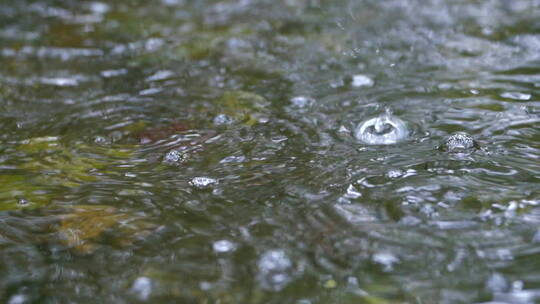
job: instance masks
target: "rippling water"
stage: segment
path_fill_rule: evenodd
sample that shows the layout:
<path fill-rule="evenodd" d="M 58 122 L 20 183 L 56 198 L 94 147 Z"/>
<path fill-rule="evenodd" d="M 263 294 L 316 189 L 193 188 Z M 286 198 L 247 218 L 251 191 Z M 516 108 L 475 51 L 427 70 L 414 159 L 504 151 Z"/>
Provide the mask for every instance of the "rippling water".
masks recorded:
<path fill-rule="evenodd" d="M 393 0 L 379 1 L 260 0 L 64 1 L 4 0 L 0 5 L 0 300 L 7 303 L 113 302 L 118 303 L 530 303 L 540 302 L 540 229 L 540 1 Z"/>

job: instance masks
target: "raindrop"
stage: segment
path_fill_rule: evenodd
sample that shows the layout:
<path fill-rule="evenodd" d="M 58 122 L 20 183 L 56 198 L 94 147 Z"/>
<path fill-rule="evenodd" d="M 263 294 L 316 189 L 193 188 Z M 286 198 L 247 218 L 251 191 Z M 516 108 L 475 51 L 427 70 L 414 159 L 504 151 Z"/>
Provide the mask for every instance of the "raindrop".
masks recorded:
<path fill-rule="evenodd" d="M 189 182 L 191 186 L 192 186 L 199 189 L 204 189 L 209 187 L 212 185 L 217 184 L 217 180 L 209 177 L 195 177 Z"/>
<path fill-rule="evenodd" d="M 365 75 L 358 74 L 353 76 L 351 85 L 354 87 L 371 87 L 374 85 L 374 81 L 369 77 Z"/>
<path fill-rule="evenodd" d="M 409 131 L 405 122 L 397 117 L 388 112 L 384 114 L 374 118 L 369 119 L 359 124 L 355 131 L 355 137 L 364 143 L 372 145 L 385 145 L 394 144 L 405 139 L 409 136 Z"/>
<path fill-rule="evenodd" d="M 131 290 L 139 299 L 143 301 L 148 299 L 151 293 L 152 289 L 152 283 L 150 278 L 146 277 L 138 277 L 134 282 L 131 288 Z"/>
<path fill-rule="evenodd" d="M 237 248 L 236 247 L 234 243 L 230 241 L 226 240 L 221 240 L 213 243 L 213 250 L 217 253 L 225 253 L 233 251 Z"/>
<path fill-rule="evenodd" d="M 259 271 L 258 278 L 263 288 L 278 291 L 285 287 L 291 280 L 290 272 L 291 272 L 293 266 L 292 262 L 283 250 L 271 250 L 262 255 L 258 262 L 258 267 Z"/>
<path fill-rule="evenodd" d="M 468 134 L 463 132 L 457 132 L 445 138 L 443 144 L 438 148 L 441 150 L 446 152 L 455 153 L 460 153 L 469 152 L 473 150 L 479 146 L 474 139 Z"/>
<path fill-rule="evenodd" d="M 511 99 L 524 101 L 528 100 L 532 97 L 531 94 L 522 93 L 518 92 L 505 92 L 500 95 L 501 97 Z"/>

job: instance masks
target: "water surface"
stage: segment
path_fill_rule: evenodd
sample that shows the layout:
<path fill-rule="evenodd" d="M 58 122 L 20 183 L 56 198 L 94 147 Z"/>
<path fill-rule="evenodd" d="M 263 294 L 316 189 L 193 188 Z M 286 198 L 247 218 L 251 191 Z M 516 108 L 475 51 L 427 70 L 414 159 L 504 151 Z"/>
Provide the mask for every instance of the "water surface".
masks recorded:
<path fill-rule="evenodd" d="M 540 231 L 540 2 L 535 0 L 492 1 L 396 0 L 277 1 L 227 0 L 77 1 L 4 0 L 0 5 L 0 296 L 6 303 L 315 303 L 532 303 L 540 301 Z M 392 113 L 401 123 L 371 127 L 371 136 L 391 135 L 397 125 L 407 135 L 391 142 L 359 140 L 354 133 L 361 123 Z M 455 132 L 463 132 L 475 140 L 458 149 L 445 146 Z"/>

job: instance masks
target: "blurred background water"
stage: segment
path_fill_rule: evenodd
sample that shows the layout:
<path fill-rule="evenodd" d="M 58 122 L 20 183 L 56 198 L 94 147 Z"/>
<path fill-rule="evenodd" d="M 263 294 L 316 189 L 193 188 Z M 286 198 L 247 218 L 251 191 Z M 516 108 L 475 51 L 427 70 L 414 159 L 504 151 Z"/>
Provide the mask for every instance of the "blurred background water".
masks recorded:
<path fill-rule="evenodd" d="M 540 303 L 540 160 L 540 0 L 334 0 L 222 0 L 118 0 L 103 2 L 67 0 L 2 0 L 0 6 L 0 300 L 7 303 L 318 303 Z"/>

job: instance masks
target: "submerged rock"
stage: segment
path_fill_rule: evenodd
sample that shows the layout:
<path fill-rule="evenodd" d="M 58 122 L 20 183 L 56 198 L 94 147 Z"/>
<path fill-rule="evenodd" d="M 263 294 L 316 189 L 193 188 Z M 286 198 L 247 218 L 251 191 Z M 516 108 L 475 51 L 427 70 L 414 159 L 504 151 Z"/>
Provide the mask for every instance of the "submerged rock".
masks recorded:
<path fill-rule="evenodd" d="M 359 124 L 354 133 L 355 137 L 363 143 L 373 145 L 385 145 L 394 144 L 409 137 L 409 132 L 406 122 L 388 112 L 384 114 L 374 118 L 369 119 Z"/>
<path fill-rule="evenodd" d="M 438 148 L 441 150 L 446 152 L 455 153 L 459 153 L 470 152 L 479 147 L 474 139 L 468 134 L 464 132 L 457 132 L 444 139 L 443 144 Z"/>

